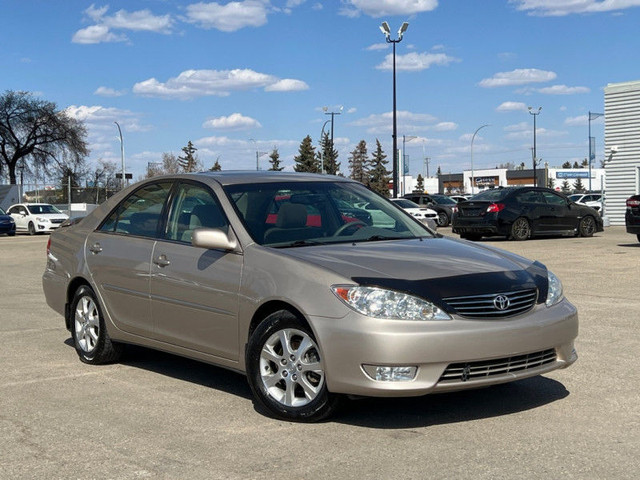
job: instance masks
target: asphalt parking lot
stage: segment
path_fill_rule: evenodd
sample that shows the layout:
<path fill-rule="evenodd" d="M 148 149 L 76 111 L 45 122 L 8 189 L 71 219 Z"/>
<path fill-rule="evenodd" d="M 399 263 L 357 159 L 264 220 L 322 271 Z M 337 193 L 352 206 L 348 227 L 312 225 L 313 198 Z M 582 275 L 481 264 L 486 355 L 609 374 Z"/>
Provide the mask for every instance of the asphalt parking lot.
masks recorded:
<path fill-rule="evenodd" d="M 557 479 L 638 479 L 640 436 L 640 243 L 622 227 L 611 227 L 591 238 L 559 238 L 512 242 L 499 239 L 482 242 L 542 261 L 563 280 L 566 296 L 578 307 L 581 325 L 577 345 L 579 360 L 573 367 L 534 378 L 481 390 L 406 399 L 368 399 L 351 402 L 329 422 L 311 425 L 282 422 L 264 417 L 255 410 L 245 377 L 222 369 L 141 348 L 129 348 L 122 363 L 98 367 L 80 364 L 60 316 L 46 306 L 41 286 L 47 236 L 0 236 L 0 479 L 103 479 L 173 478 L 178 479 L 352 478 Z M 451 235 L 450 227 L 440 232 Z"/>

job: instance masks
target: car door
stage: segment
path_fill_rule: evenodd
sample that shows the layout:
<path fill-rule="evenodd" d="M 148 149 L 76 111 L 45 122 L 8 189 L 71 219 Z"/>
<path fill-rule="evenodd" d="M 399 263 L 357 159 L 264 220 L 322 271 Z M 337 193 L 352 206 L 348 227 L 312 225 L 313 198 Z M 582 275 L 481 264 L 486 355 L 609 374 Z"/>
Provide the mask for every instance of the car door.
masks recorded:
<path fill-rule="evenodd" d="M 548 206 L 553 227 L 551 230 L 556 231 L 570 231 L 577 228 L 577 216 L 574 208 L 573 212 L 569 207 L 568 202 L 566 198 L 550 191 L 543 191 L 542 194 Z"/>
<path fill-rule="evenodd" d="M 163 238 L 156 243 L 153 253 L 150 288 L 151 296 L 151 311 L 156 327 L 156 338 L 166 343 L 236 361 L 239 354 L 238 331 L 238 298 L 243 259 L 241 254 L 220 250 L 211 250 L 191 245 L 191 234 L 195 228 L 218 228 L 226 233 L 230 231 L 230 226 L 214 193 L 205 185 L 192 182 L 184 182 L 178 185 L 172 198 L 169 216 Z"/>
<path fill-rule="evenodd" d="M 15 205 L 8 210 L 8 214 L 11 215 L 15 222 L 17 231 L 26 231 L 28 224 L 28 217 L 29 213 L 26 208 L 22 205 Z"/>
<path fill-rule="evenodd" d="M 523 216 L 528 218 L 534 233 L 545 233 L 554 230 L 555 220 L 553 213 L 549 208 L 545 200 L 540 191 L 532 189 L 524 189 L 515 195 L 517 212 L 518 216 Z"/>
<path fill-rule="evenodd" d="M 135 191 L 118 206 L 97 229 L 88 236 L 85 245 L 85 257 L 94 284 L 103 299 L 103 303 L 117 327 L 126 332 L 146 337 L 152 337 L 154 329 L 150 311 L 149 282 L 151 271 L 151 258 L 158 233 L 162 224 L 162 214 L 173 182 L 166 181 L 148 184 Z"/>

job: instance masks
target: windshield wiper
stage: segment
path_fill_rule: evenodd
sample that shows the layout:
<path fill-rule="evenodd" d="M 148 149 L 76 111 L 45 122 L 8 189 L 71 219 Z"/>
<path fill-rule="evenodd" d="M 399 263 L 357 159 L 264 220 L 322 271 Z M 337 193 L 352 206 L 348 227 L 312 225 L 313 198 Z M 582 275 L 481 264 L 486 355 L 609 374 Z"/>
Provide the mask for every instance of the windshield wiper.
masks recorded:
<path fill-rule="evenodd" d="M 312 246 L 323 245 L 326 243 L 317 241 L 309 240 L 298 240 L 288 244 L 275 246 L 277 248 L 288 248 L 292 247 L 293 248 L 297 247 Z"/>
<path fill-rule="evenodd" d="M 386 236 L 377 234 L 371 236 L 364 239 L 354 240 L 354 242 L 357 241 L 365 242 L 366 241 L 374 241 L 395 240 L 404 240 L 414 238 L 416 237 L 400 237 Z"/>

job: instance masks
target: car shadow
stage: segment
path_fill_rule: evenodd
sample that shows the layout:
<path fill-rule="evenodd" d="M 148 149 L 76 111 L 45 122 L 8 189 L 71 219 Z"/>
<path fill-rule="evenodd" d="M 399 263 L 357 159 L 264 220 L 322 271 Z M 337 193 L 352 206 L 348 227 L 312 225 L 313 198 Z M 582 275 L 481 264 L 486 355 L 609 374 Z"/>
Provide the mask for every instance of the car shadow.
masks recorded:
<path fill-rule="evenodd" d="M 617 244 L 618 247 L 633 248 L 640 248 L 640 242 L 636 243 L 626 244 Z"/>
<path fill-rule="evenodd" d="M 558 381 L 542 376 L 538 376 L 514 382 L 480 389 L 405 398 L 366 398 L 349 402 L 332 421 L 351 425 L 381 429 L 403 429 L 455 423 L 507 415 L 533 409 L 563 399 L 569 395 L 569 391 Z"/>
<path fill-rule="evenodd" d="M 239 373 L 195 360 L 135 345 L 125 345 L 125 350 L 119 364 L 141 369 L 169 377 L 226 392 L 247 399 L 253 398 L 245 376 Z M 69 338 L 63 342 L 74 349 L 73 340 Z"/>
<path fill-rule="evenodd" d="M 538 376 L 510 383 L 479 389 L 404 398 L 358 398 L 343 402 L 342 406 L 327 422 L 380 429 L 404 429 L 463 422 L 518 413 L 558 401 L 568 396 L 569 392 L 561 382 L 542 376 Z M 228 393 L 253 402 L 253 397 L 245 376 L 235 372 L 194 360 L 155 350 L 127 344 L 120 364 L 141 369 Z M 254 401 L 254 410 L 259 414 L 269 416 L 263 407 Z M 73 341 L 69 338 L 64 343 L 73 348 Z"/>

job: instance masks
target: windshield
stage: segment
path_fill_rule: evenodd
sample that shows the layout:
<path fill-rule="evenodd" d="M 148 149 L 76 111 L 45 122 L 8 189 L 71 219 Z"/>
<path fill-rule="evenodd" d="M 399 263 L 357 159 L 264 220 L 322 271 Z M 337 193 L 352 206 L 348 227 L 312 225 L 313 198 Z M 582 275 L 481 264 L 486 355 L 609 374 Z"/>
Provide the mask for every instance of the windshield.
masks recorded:
<path fill-rule="evenodd" d="M 489 201 L 493 202 L 501 200 L 507 196 L 512 191 L 507 189 L 503 189 L 489 189 L 475 195 L 471 199 L 471 201 Z"/>
<path fill-rule="evenodd" d="M 47 204 L 40 205 L 28 205 L 28 210 L 33 214 L 53 214 L 62 213 L 55 206 Z"/>
<path fill-rule="evenodd" d="M 573 194 L 568 197 L 571 201 L 576 202 L 581 198 L 582 198 L 582 195 L 580 194 Z"/>
<path fill-rule="evenodd" d="M 432 197 L 435 201 L 437 204 L 444 205 L 455 205 L 457 202 L 446 196 L 442 195 L 432 195 Z"/>
<path fill-rule="evenodd" d="M 432 232 L 388 201 L 358 184 L 346 182 L 316 182 L 310 181 L 231 185 L 224 188 L 242 221 L 255 242 L 264 246 L 290 247 L 347 242 L 360 242 L 433 236 Z"/>

